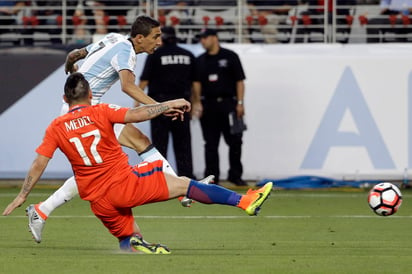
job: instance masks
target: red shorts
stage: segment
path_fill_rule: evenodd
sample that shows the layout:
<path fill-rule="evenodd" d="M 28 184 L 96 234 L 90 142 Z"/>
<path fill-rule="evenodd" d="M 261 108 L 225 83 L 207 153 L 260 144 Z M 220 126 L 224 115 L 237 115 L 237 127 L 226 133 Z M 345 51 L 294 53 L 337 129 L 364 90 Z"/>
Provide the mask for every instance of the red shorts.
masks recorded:
<path fill-rule="evenodd" d="M 150 163 L 145 162 L 133 167 L 133 172 L 129 175 L 127 180 L 111 188 L 101 200 L 91 202 L 91 208 L 94 213 L 103 223 L 109 230 L 111 234 L 118 238 L 126 237 L 132 235 L 134 231 L 134 218 L 132 212 L 132 208 L 141 205 L 155 202 L 164 201 L 169 199 L 169 193 L 165 178 L 162 169 L 163 162 L 159 160 Z"/>

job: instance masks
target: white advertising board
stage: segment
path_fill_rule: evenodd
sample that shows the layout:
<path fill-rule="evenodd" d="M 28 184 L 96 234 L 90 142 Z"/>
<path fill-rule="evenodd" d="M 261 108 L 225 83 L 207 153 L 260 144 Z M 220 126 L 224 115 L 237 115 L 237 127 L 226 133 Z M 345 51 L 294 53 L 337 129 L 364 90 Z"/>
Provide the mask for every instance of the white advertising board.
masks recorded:
<path fill-rule="evenodd" d="M 224 44 L 223 46 L 235 50 L 241 58 L 246 74 L 245 118 L 248 128 L 244 135 L 242 160 L 244 167 L 244 179 L 255 180 L 307 174 L 339 177 L 346 176 L 369 175 L 377 177 L 394 176 L 402 177 L 405 170 L 412 166 L 412 75 L 412 45 L 404 44 L 354 45 L 326 45 L 322 44 L 284 45 L 251 45 Z M 61 96 L 57 91 L 61 89 L 66 77 L 61 67 L 0 116 L 0 126 L 3 132 L 0 136 L 0 177 L 23 177 L 35 155 L 34 150 L 40 142 L 47 124 L 59 113 Z M 195 175 L 202 177 L 204 167 L 203 142 L 198 121 L 192 121 L 193 143 L 192 142 Z M 56 159 L 52 161 L 45 176 L 64 177 L 71 173 L 67 160 L 57 152 Z M 104 101 L 131 107 L 132 101 L 120 91 L 119 85 L 115 85 L 105 96 Z M 228 166 L 226 146 L 222 137 L 220 150 L 221 180 L 226 178 Z M 136 73 L 138 79 L 145 58 L 145 55 L 139 55 Z M 203 50 L 198 46 L 184 45 L 197 55 Z M 148 123 L 142 123 L 138 126 L 149 135 Z M 138 159 L 133 152 L 127 151 L 131 157 L 131 163 L 136 163 Z M 173 164 L 173 157 L 170 153 L 169 158 Z"/>

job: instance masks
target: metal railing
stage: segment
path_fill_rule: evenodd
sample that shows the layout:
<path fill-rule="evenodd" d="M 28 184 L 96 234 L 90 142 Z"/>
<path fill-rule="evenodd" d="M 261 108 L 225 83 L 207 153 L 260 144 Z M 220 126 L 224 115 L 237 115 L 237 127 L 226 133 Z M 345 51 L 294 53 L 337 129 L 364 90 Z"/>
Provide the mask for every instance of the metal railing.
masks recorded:
<path fill-rule="evenodd" d="M 406 41 L 409 37 L 410 24 L 408 15 L 380 15 L 378 6 L 361 6 L 353 5 L 336 7 L 330 13 L 327 0 L 324 6 L 314 6 L 310 7 L 306 4 L 290 4 L 290 8 L 276 13 L 280 6 L 248 6 L 246 0 L 237 0 L 237 5 L 230 6 L 159 5 L 158 0 L 148 1 L 129 1 L 129 5 L 107 6 L 93 5 L 93 1 L 64 1 L 47 1 L 55 5 L 42 6 L 36 5 L 36 1 L 30 1 L 16 14 L 12 16 L 0 13 L 0 44 L 10 42 L 16 45 L 35 44 L 76 44 L 89 43 L 97 36 L 110 32 L 128 33 L 130 26 L 137 15 L 146 14 L 154 17 L 160 21 L 162 25 L 171 25 L 176 28 L 180 41 L 186 43 L 197 43 L 196 34 L 203 28 L 214 28 L 218 30 L 220 39 L 226 42 L 249 43 L 299 43 L 312 42 L 335 43 L 361 42 L 373 41 L 377 42 Z M 375 22 L 377 18 L 387 20 L 387 24 L 380 21 Z M 13 23 L 4 23 L 11 19 Z"/>

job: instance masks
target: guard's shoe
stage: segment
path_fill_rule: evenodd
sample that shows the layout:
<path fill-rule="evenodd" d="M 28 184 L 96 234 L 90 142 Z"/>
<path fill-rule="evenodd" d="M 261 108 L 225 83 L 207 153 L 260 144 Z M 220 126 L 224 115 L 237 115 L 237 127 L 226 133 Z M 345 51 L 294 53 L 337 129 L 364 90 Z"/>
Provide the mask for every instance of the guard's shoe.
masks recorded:
<path fill-rule="evenodd" d="M 184 196 L 180 201 L 182 205 L 182 206 L 187 207 L 191 207 L 191 205 L 193 202 L 193 200 Z M 209 184 L 209 183 L 213 182 L 213 181 L 215 177 L 214 175 L 210 175 L 205 178 L 199 181 L 200 182 L 205 184 Z"/>
<path fill-rule="evenodd" d="M 45 225 L 45 221 L 36 210 L 35 205 L 31 204 L 26 209 L 26 214 L 28 218 L 29 223 L 28 224 L 29 230 L 31 233 L 34 239 L 37 243 L 40 243 L 42 239 L 42 232 Z"/>
<path fill-rule="evenodd" d="M 171 252 L 168 248 L 167 246 L 160 244 L 149 244 L 148 242 L 144 241 L 142 237 L 139 235 L 135 234 L 134 236 L 128 237 L 120 242 L 120 248 L 122 251 L 135 252 L 143 254 L 171 254 Z"/>
<path fill-rule="evenodd" d="M 256 190 L 249 190 L 241 199 L 238 206 L 246 211 L 247 214 L 252 216 L 258 214 L 261 208 L 261 207 L 265 201 L 270 195 L 271 191 L 273 187 L 273 183 L 272 182 L 268 182 L 262 187 Z"/>
<path fill-rule="evenodd" d="M 228 178 L 228 181 L 236 185 L 237 186 L 248 186 L 248 183 L 240 178 L 236 179 Z"/>

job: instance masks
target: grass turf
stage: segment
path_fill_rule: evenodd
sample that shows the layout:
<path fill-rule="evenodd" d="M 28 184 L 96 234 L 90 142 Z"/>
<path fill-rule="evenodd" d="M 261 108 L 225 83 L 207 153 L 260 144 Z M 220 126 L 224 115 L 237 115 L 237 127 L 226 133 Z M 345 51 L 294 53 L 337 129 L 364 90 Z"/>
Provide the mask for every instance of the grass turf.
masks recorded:
<path fill-rule="evenodd" d="M 274 191 L 257 217 L 249 217 L 239 209 L 225 206 L 196 204 L 191 208 L 184 208 L 176 201 L 147 205 L 135 209 L 135 214 L 146 240 L 166 244 L 172 251 L 172 255 L 145 255 L 125 254 L 119 253 L 117 240 L 109 234 L 97 218 L 92 215 L 87 203 L 77 198 L 54 212 L 47 222 L 41 244 L 35 244 L 27 230 L 27 222 L 23 206 L 8 217 L 0 217 L 0 273 L 210 273 L 410 273 L 412 255 L 411 226 L 412 222 L 411 207 L 408 201 L 412 196 L 411 191 L 403 190 L 404 200 L 399 212 L 395 216 L 385 217 L 376 216 L 368 207 L 366 200 L 367 192 L 362 190 L 348 192 L 336 191 Z M 14 197 L 19 189 L 0 189 L 0 208 L 4 208 Z M 45 199 L 53 190 L 35 189 L 25 205 Z"/>

